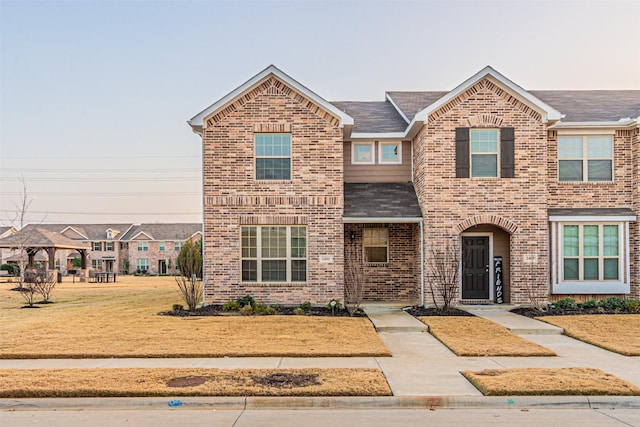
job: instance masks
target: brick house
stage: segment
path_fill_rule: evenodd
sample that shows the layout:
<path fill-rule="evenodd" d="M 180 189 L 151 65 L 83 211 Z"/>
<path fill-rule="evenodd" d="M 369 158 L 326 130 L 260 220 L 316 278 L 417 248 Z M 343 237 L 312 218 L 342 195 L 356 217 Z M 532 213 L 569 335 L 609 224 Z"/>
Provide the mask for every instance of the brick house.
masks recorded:
<path fill-rule="evenodd" d="M 526 305 L 533 296 L 554 299 L 568 294 L 584 300 L 594 296 L 617 295 L 640 298 L 640 233 L 636 213 L 640 208 L 640 91 L 527 91 L 488 66 L 448 92 L 387 92 L 383 102 L 328 102 L 272 65 L 188 121 L 193 130 L 202 137 L 203 151 L 205 293 L 207 302 L 222 302 L 248 293 L 269 303 L 326 303 L 332 298 L 343 299 L 349 264 L 361 264 L 366 278 L 365 300 L 429 303 L 431 297 L 427 277 L 431 251 L 453 243 L 462 262 L 456 300 L 469 303 L 507 302 Z"/>
<path fill-rule="evenodd" d="M 143 224 L 120 223 L 118 224 L 49 224 L 27 225 L 24 230 L 36 228 L 59 234 L 71 240 L 90 244 L 90 249 L 87 253 L 86 267 L 96 271 L 113 272 L 121 274 L 127 272 L 145 271 L 151 274 L 176 274 L 175 262 L 184 242 L 189 239 L 198 240 L 202 237 L 202 223 L 165 223 Z M 46 268 L 56 269 L 65 274 L 70 270 L 75 270 L 72 259 L 81 257 L 75 250 L 55 250 L 55 265 Z"/>

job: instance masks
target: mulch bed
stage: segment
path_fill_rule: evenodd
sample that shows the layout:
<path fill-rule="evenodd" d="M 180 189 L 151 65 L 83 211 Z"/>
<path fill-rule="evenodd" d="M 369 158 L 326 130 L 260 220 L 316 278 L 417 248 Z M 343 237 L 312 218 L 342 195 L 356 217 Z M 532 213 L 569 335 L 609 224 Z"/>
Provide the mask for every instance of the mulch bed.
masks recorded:
<path fill-rule="evenodd" d="M 274 315 L 291 315 L 314 316 L 337 317 L 367 317 L 365 313 L 361 310 L 351 315 L 346 309 L 336 310 L 333 311 L 326 307 L 313 307 L 302 314 L 298 314 L 297 310 L 298 306 L 287 306 L 276 305 L 271 306 L 275 311 Z M 208 305 L 204 307 L 197 308 L 195 312 L 190 312 L 187 310 L 176 310 L 161 312 L 158 314 L 162 315 L 183 317 L 196 316 L 241 316 L 242 314 L 237 311 L 224 311 L 222 305 Z M 251 314 L 254 315 L 261 315 L 259 314 Z"/>
<path fill-rule="evenodd" d="M 408 309 L 405 309 L 405 311 L 415 317 L 424 316 L 466 316 L 475 317 L 474 315 L 466 311 L 465 311 L 451 307 L 444 311 L 436 309 L 432 307 L 423 307 L 415 306 Z"/>
<path fill-rule="evenodd" d="M 589 308 L 581 308 L 581 307 L 570 309 L 564 309 L 553 306 L 549 306 L 543 311 L 532 308 L 524 307 L 513 308 L 510 312 L 531 318 L 550 316 L 558 316 L 581 315 L 587 315 L 600 314 L 604 315 L 609 314 L 634 314 L 626 310 L 608 310 L 601 307 Z"/>

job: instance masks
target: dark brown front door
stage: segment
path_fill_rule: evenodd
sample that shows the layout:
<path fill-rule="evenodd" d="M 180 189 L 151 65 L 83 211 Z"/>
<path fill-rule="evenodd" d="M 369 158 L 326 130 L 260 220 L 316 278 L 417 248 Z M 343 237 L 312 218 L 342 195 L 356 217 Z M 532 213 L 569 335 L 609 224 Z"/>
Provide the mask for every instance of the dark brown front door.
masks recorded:
<path fill-rule="evenodd" d="M 467 236 L 463 238 L 463 251 L 462 288 L 462 299 L 489 299 L 489 237 L 484 236 L 476 237 Z"/>

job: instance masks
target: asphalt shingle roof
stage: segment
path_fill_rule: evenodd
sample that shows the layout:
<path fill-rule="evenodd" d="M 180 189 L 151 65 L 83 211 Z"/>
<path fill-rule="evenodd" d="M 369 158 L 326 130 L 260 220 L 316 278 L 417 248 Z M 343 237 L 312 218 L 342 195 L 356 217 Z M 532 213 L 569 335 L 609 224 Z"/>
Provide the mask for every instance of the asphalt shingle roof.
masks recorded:
<path fill-rule="evenodd" d="M 548 210 L 548 216 L 632 216 L 636 214 L 630 208 L 552 208 Z"/>
<path fill-rule="evenodd" d="M 354 119 L 354 123 L 353 132 L 404 132 L 408 124 L 393 106 L 390 102 L 357 102 L 332 102 L 333 105 L 345 112 Z"/>
<path fill-rule="evenodd" d="M 529 91 L 529 92 L 565 115 L 562 122 L 605 121 L 616 121 L 627 118 L 637 118 L 640 114 L 640 90 L 595 90 L 593 91 Z"/>
<path fill-rule="evenodd" d="M 344 184 L 344 217 L 369 218 L 413 218 L 422 216 L 417 197 L 412 183 L 348 183 Z"/>
<path fill-rule="evenodd" d="M 140 233 L 143 233 L 155 240 L 184 240 L 190 237 L 196 233 L 202 230 L 202 223 L 158 223 L 156 224 L 141 224 L 133 227 L 120 240 L 130 240 Z"/>
<path fill-rule="evenodd" d="M 410 121 L 417 113 L 449 93 L 448 91 L 409 92 L 397 91 L 391 91 L 386 93 Z"/>

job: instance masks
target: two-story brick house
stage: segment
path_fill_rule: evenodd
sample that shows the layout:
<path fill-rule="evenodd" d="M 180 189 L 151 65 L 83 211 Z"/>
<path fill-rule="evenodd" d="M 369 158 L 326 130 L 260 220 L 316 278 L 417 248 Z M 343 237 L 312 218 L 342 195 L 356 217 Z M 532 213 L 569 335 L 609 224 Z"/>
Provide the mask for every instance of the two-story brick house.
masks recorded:
<path fill-rule="evenodd" d="M 449 92 L 388 92 L 383 102 L 328 102 L 272 65 L 188 121 L 203 140 L 205 286 L 206 302 L 222 302 L 248 293 L 269 302 L 297 303 L 307 300 L 317 304 L 343 297 L 348 263 L 363 263 L 366 280 L 365 299 L 414 303 L 430 302 L 429 288 L 425 285 L 431 248 L 442 248 L 452 241 L 460 248 L 461 269 L 456 298 L 464 302 L 529 302 L 532 295 L 556 298 L 560 295 L 622 295 L 640 298 L 640 236 L 636 213 L 640 207 L 640 142 L 639 137 L 640 91 L 527 91 L 488 66 Z M 496 291 L 496 279 L 501 281 L 500 296 Z"/>

